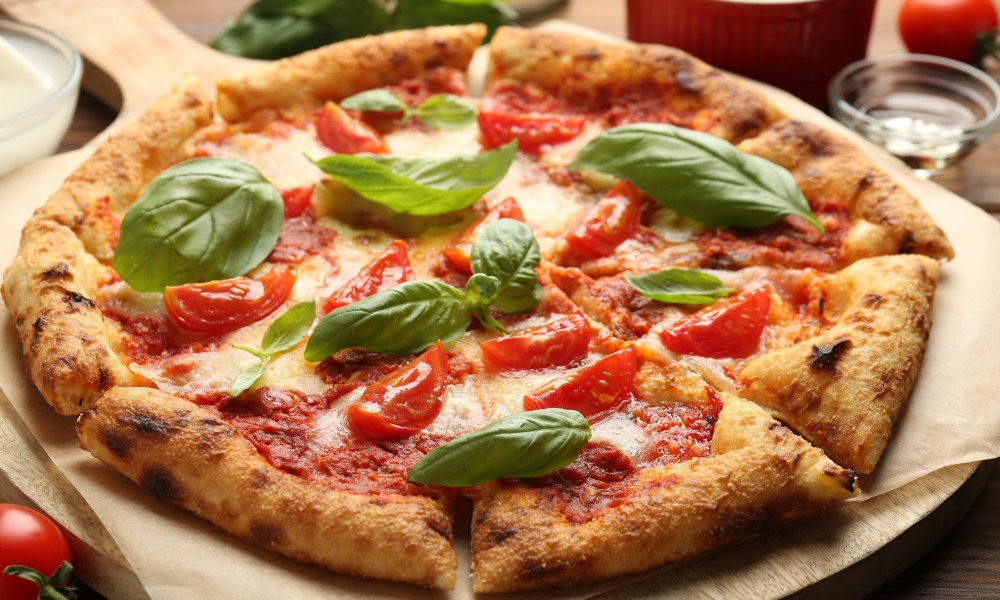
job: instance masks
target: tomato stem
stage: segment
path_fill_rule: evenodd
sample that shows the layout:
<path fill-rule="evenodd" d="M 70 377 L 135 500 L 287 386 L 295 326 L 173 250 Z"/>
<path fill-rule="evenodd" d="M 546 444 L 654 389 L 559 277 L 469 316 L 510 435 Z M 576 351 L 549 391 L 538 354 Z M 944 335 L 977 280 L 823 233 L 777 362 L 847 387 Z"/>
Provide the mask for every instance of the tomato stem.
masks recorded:
<path fill-rule="evenodd" d="M 40 572 L 27 566 L 13 565 L 5 567 L 2 574 L 18 577 L 35 583 L 39 589 L 38 600 L 77 600 L 76 588 L 62 584 L 68 582 L 73 569 L 72 564 L 63 560 L 52 576 L 47 578 Z"/>
<path fill-rule="evenodd" d="M 973 64 L 980 69 L 985 69 L 985 61 L 987 57 L 993 57 L 1000 60 L 1000 48 L 997 43 L 997 36 L 1000 28 L 995 28 L 988 31 L 982 32 L 978 34 L 974 50 Z"/>

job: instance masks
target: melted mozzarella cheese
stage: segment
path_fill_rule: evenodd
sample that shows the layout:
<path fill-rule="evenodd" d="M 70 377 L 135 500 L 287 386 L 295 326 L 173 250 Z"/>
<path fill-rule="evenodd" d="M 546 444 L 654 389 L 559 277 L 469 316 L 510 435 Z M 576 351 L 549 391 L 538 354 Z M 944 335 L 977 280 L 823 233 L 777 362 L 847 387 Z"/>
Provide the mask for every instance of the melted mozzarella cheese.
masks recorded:
<path fill-rule="evenodd" d="M 617 446 L 620 450 L 631 458 L 634 464 L 644 460 L 652 452 L 653 442 L 649 434 L 638 426 L 633 420 L 623 413 L 615 413 L 605 419 L 592 425 L 591 430 L 592 435 L 591 440 L 601 440 L 609 442 Z"/>

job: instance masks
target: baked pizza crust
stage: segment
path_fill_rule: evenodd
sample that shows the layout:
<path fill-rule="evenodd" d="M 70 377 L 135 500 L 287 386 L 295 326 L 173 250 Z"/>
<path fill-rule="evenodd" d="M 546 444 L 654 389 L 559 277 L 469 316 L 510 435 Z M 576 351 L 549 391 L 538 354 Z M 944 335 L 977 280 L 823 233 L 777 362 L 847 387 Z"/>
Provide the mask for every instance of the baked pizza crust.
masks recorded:
<path fill-rule="evenodd" d="M 274 468 L 231 426 L 195 404 L 154 389 L 116 388 L 105 394 L 95 407 L 79 417 L 76 428 L 83 448 L 161 500 L 185 508 L 239 538 L 270 551 L 347 574 L 411 583 L 439 589 L 453 589 L 458 565 L 453 548 L 450 508 L 428 497 L 387 494 L 373 496 L 323 488 Z"/>
<path fill-rule="evenodd" d="M 821 281 L 825 298 L 824 313 L 834 324 L 820 335 L 792 346 L 767 353 L 749 362 L 738 375 L 744 387 L 740 394 L 760 405 L 826 452 L 833 460 L 860 473 L 871 473 L 887 444 L 894 424 L 904 408 L 919 371 L 931 324 L 931 305 L 939 274 L 939 264 L 931 259 L 913 254 L 864 259 Z"/>
<path fill-rule="evenodd" d="M 698 555 L 796 519 L 821 512 L 856 494 L 853 473 L 840 467 L 753 404 L 728 394 L 723 395 L 724 406 L 715 427 L 711 456 L 671 466 L 652 468 L 638 474 L 637 486 L 644 492 L 623 498 L 623 502 L 583 524 L 575 525 L 545 503 L 536 490 L 528 486 L 511 484 L 479 500 L 474 507 L 472 541 L 474 591 L 481 592 L 509 592 L 556 586 L 567 586 L 645 570 Z"/>
<path fill-rule="evenodd" d="M 435 67 L 447 67 L 465 70 L 475 50 L 485 37 L 486 29 L 481 23 L 475 25 L 434 27 L 418 30 L 406 30 L 341 42 L 292 57 L 260 65 L 222 79 L 217 84 L 217 110 L 224 119 L 231 122 L 245 121 L 256 112 L 266 109 L 283 110 L 313 107 L 328 101 L 338 101 L 364 90 L 380 87 L 422 74 Z"/>
<path fill-rule="evenodd" d="M 117 233 L 107 215 L 123 212 L 159 172 L 187 156 L 187 146 L 197 132 L 212 121 L 211 104 L 195 80 L 186 80 L 156 103 L 135 122 L 102 144 L 95 153 L 73 172 L 54 195 L 34 213 L 24 229 L 17 256 L 5 273 L 2 293 L 21 339 L 27 371 L 41 394 L 59 414 L 76 415 L 89 408 L 109 388 L 124 385 L 142 385 L 142 379 L 131 373 L 116 353 L 94 299 L 103 262 L 110 262 L 113 254 L 112 238 Z"/>
<path fill-rule="evenodd" d="M 608 43 L 563 32 L 547 32 L 503 27 L 498 29 L 490 45 L 489 84 L 508 79 L 523 83 L 536 85 L 547 92 L 584 106 L 613 100 L 624 90 L 640 88 L 659 94 L 665 104 L 680 112 L 696 113 L 705 110 L 717 121 L 705 131 L 733 142 L 749 137 L 783 116 L 779 109 L 758 92 L 685 52 L 672 48 L 654 45 Z"/>
<path fill-rule="evenodd" d="M 744 141 L 737 147 L 743 151 L 760 156 L 789 170 L 806 197 L 816 199 L 834 198 L 846 202 L 851 208 L 852 227 L 841 247 L 839 263 L 845 265 L 865 257 L 897 254 L 920 254 L 938 259 L 954 259 L 954 249 L 945 235 L 914 198 L 880 169 L 856 146 L 845 138 L 813 124 L 794 120 L 783 120 L 770 126 L 758 136 Z"/>

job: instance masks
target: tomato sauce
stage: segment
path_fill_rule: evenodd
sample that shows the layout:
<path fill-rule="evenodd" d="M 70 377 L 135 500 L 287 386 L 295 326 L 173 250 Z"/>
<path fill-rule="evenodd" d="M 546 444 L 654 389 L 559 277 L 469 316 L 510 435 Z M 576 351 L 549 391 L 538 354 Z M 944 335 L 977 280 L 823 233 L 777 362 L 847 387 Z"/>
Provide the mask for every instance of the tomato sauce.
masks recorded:
<path fill-rule="evenodd" d="M 603 440 L 589 441 L 576 460 L 568 466 L 543 477 L 531 480 L 527 483 L 536 488 L 543 500 L 566 517 L 571 523 L 581 524 L 599 517 L 602 512 L 620 505 L 638 493 L 634 476 L 645 468 L 671 465 L 710 455 L 714 426 L 722 406 L 721 400 L 713 390 L 709 388 L 709 402 L 705 405 L 674 404 L 664 405 L 652 405 L 640 399 L 633 399 L 629 409 L 635 423 L 649 435 L 652 443 L 650 452 L 637 463 L 610 442 Z"/>
<path fill-rule="evenodd" d="M 302 214 L 292 218 L 285 219 L 281 228 L 278 241 L 267 260 L 274 263 L 297 264 L 310 256 L 319 254 L 330 247 L 336 238 L 336 232 L 329 228 L 318 224 L 311 210 L 307 210 Z"/>

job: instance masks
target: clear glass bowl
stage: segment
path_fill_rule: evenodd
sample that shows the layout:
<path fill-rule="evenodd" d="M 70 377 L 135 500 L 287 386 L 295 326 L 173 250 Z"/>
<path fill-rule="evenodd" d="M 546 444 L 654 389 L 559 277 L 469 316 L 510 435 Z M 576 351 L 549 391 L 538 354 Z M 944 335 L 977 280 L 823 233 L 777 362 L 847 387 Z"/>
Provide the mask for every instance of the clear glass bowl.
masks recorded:
<path fill-rule="evenodd" d="M 18 112 L 0 119 L 0 176 L 26 163 L 48 155 L 55 151 L 70 125 L 77 102 L 83 67 L 79 52 L 62 37 L 36 26 L 0 18 L 0 34 L 39 71 L 49 77 L 53 83 L 51 91 L 36 103 Z"/>
<path fill-rule="evenodd" d="M 866 59 L 848 65 L 831 82 L 829 88 L 831 114 L 839 121 L 902 160 L 923 177 L 928 177 L 958 160 L 990 136 L 1000 121 L 1000 85 L 983 71 L 950 59 L 920 54 L 903 54 Z"/>

